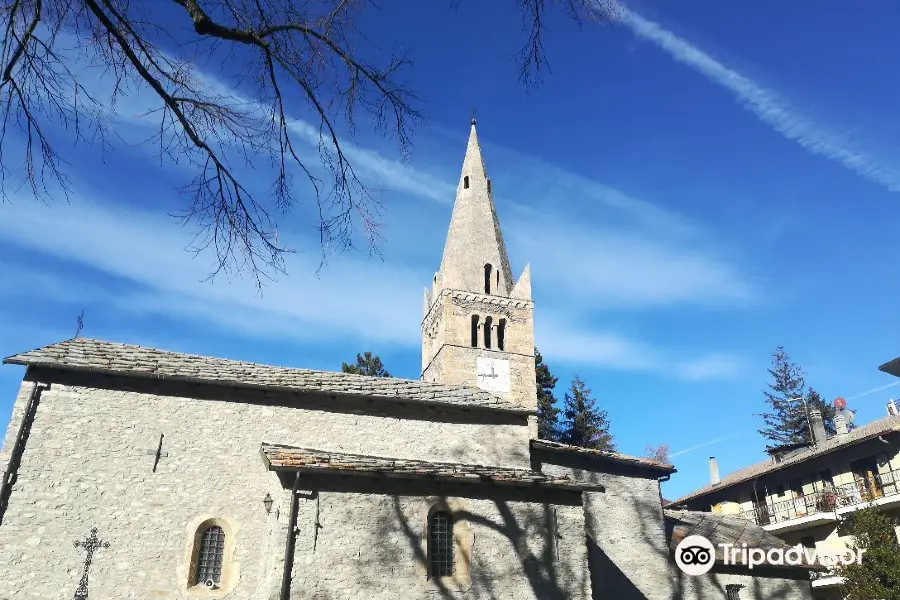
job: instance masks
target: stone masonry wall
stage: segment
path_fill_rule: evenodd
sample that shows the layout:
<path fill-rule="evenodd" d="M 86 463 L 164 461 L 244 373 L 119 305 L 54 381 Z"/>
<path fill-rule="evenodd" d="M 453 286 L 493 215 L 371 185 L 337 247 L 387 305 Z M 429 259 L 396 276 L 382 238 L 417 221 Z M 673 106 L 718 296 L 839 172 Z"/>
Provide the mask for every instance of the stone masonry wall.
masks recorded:
<path fill-rule="evenodd" d="M 84 551 L 72 543 L 85 538 L 93 526 L 112 546 L 98 550 L 90 573 L 91 597 L 113 600 L 128 598 L 195 598 L 186 588 L 192 534 L 203 519 L 220 517 L 235 534 L 232 574 L 237 585 L 228 599 L 268 600 L 280 585 L 289 496 L 275 475 L 266 471 L 258 450 L 262 441 L 346 452 L 509 466 L 527 466 L 528 426 L 435 422 L 318 411 L 267 405 L 224 402 L 53 384 L 41 397 L 9 505 L 0 528 L 0 599 L 70 599 L 84 565 Z M 7 458 L 32 384 L 23 384 L 1 455 Z M 160 434 L 164 434 L 161 458 L 156 473 L 152 471 Z M 262 501 L 267 492 L 277 501 L 270 515 L 265 512 Z M 358 536 L 359 524 L 347 523 L 349 537 Z M 226 597 L 204 590 L 202 598 Z"/>
<path fill-rule="evenodd" d="M 658 481 L 653 478 L 587 471 L 544 463 L 541 467 L 545 473 L 567 474 L 578 480 L 602 484 L 605 492 L 588 492 L 584 494 L 584 509 L 594 599 L 614 598 L 618 600 L 672 600 L 676 569 L 669 559 Z"/>
<path fill-rule="evenodd" d="M 341 600 L 349 598 L 372 600 L 466 599 L 503 600 L 589 600 L 590 583 L 584 540 L 584 523 L 580 506 L 558 506 L 531 502 L 454 498 L 454 532 L 467 538 L 463 552 L 471 563 L 468 576 L 461 581 L 436 582 L 427 575 L 427 515 L 436 498 L 345 493 L 321 493 L 318 508 L 315 499 L 303 500 L 298 515 L 298 532 L 291 598 L 310 600 Z M 317 537 L 314 532 L 317 508 L 320 525 Z"/>
<path fill-rule="evenodd" d="M 800 578 L 777 577 L 730 573 L 718 573 L 714 571 L 705 575 L 693 577 L 679 574 L 679 600 L 707 600 L 717 598 L 726 599 L 727 584 L 741 584 L 739 600 L 812 600 L 813 596 L 809 580 Z"/>

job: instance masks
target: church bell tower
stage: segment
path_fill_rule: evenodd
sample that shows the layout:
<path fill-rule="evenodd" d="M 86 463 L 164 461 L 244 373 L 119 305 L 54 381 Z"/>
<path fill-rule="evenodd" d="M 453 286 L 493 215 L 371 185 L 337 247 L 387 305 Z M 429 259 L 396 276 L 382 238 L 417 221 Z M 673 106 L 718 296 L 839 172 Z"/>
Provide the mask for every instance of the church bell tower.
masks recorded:
<path fill-rule="evenodd" d="M 440 267 L 433 280 L 431 290 L 425 289 L 424 316 L 422 323 L 423 380 L 481 388 L 531 409 L 536 410 L 533 316 L 529 266 L 525 268 L 518 280 L 514 282 L 492 195 L 491 182 L 487 175 L 473 117 L 464 161 Z"/>

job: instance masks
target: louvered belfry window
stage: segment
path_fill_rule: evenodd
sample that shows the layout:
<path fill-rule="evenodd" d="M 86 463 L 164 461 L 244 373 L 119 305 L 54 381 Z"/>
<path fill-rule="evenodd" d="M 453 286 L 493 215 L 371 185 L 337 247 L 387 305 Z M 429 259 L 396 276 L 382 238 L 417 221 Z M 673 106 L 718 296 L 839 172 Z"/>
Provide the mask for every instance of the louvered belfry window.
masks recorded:
<path fill-rule="evenodd" d="M 431 574 L 434 577 L 453 576 L 454 565 L 453 548 L 453 522 L 450 514 L 443 511 L 436 511 L 431 516 L 429 522 L 429 547 Z"/>
<path fill-rule="evenodd" d="M 197 558 L 196 583 L 201 584 L 209 580 L 220 583 L 222 568 L 225 544 L 225 534 L 221 526 L 209 526 L 202 534 Z"/>

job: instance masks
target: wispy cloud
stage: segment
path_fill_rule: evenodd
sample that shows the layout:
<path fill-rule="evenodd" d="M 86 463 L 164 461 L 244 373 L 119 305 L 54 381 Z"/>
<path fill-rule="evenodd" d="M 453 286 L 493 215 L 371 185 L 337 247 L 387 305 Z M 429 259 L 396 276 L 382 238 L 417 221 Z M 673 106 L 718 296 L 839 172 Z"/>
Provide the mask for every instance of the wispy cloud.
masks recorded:
<path fill-rule="evenodd" d="M 900 381 L 879 386 L 871 389 L 854 395 L 847 398 L 847 400 L 852 400 L 860 398 L 883 391 L 890 388 L 900 385 Z"/>
<path fill-rule="evenodd" d="M 684 455 L 702 448 L 740 437 L 743 434 L 736 434 L 734 435 L 720 437 L 703 442 L 682 450 L 680 450 L 674 453 L 670 454 L 670 458 L 673 458 Z"/>
<path fill-rule="evenodd" d="M 0 295 L 13 295 L 23 287 L 59 300 L 86 301 L 124 314 L 159 315 L 187 322 L 206 322 L 216 327 L 257 338 L 315 341 L 334 338 L 371 340 L 384 345 L 412 348 L 418 345 L 422 283 L 429 280 L 429 270 L 363 259 L 346 258 L 334 261 L 318 279 L 314 274 L 314 265 L 300 256 L 292 258 L 292 276 L 269 286 L 263 295 L 256 294 L 251 281 L 218 279 L 213 285 L 200 283 L 207 273 L 203 261 L 187 259 L 182 250 L 187 232 L 162 216 L 131 209 L 98 204 L 85 198 L 74 198 L 71 205 L 50 207 L 21 201 L 3 207 L 5 219 L 0 219 L 0 240 L 36 251 L 110 275 L 127 283 L 114 292 L 67 268 L 51 272 L 38 268 L 6 264 L 0 267 L 0 280 L 17 282 L 15 287 L 0 287 Z M 659 373 L 666 377 L 690 380 L 732 377 L 739 362 L 712 354 L 684 358 L 681 352 L 603 332 L 566 309 L 566 295 L 545 298 L 536 333 L 543 352 L 557 362 L 618 370 Z"/>
<path fill-rule="evenodd" d="M 599 367 L 624 371 L 656 373 L 668 378 L 686 381 L 716 380 L 733 378 L 743 370 L 744 364 L 739 358 L 719 353 L 710 353 L 691 356 L 673 348 L 663 348 L 656 345 L 624 337 L 613 333 L 593 330 L 584 324 L 566 319 L 558 311 L 544 309 L 536 322 L 536 342 L 544 356 L 552 356 L 554 360 L 575 366 Z"/>
<path fill-rule="evenodd" d="M 900 171 L 890 163 L 858 147 L 850 140 L 808 117 L 773 90 L 763 86 L 725 65 L 699 48 L 656 23 L 621 5 L 609 10 L 605 3 L 595 2 L 597 9 L 611 15 L 638 36 L 657 45 L 676 60 L 694 69 L 713 82 L 727 89 L 741 102 L 744 107 L 787 139 L 793 140 L 808 151 L 836 162 L 859 175 L 892 191 L 900 191 Z"/>
<path fill-rule="evenodd" d="M 377 340 L 380 344 L 412 348 L 419 344 L 420 293 L 436 264 L 422 262 L 422 244 L 440 246 L 459 174 L 458 161 L 450 165 L 420 159 L 410 166 L 373 149 L 350 144 L 344 148 L 368 184 L 393 192 L 387 214 L 390 230 L 402 232 L 392 241 L 392 260 L 383 263 L 351 255 L 336 259 L 316 278 L 317 257 L 293 256 L 288 261 L 290 276 L 268 286 L 261 297 L 248 281 L 217 279 L 214 284 L 201 284 L 210 266 L 203 254 L 193 260 L 182 250 L 190 241 L 189 233 L 164 216 L 75 193 L 71 205 L 40 206 L 23 197 L 1 208 L 0 240 L 50 255 L 126 281 L 122 292 L 112 294 L 98 286 L 73 285 L 73 276 L 61 269 L 51 274 L 28 266 L 0 265 L 0 279 L 19 282 L 38 277 L 40 284 L 31 288 L 62 298 L 77 293 L 113 310 L 205 322 L 230 331 L 261 338 L 316 340 L 334 336 Z M 679 350 L 625 337 L 597 328 L 589 313 L 601 308 L 636 310 L 681 304 L 732 306 L 748 304 L 757 296 L 755 285 L 723 258 L 700 222 L 533 157 L 488 143 L 489 161 L 504 227 L 513 256 L 532 261 L 534 286 L 541 299 L 538 337 L 542 350 L 556 361 L 628 371 L 653 372 L 688 381 L 731 377 L 743 367 L 738 359 L 714 352 L 685 357 Z M 129 135 L 139 138 L 151 120 L 142 116 L 159 101 L 151 95 L 132 90 L 121 100 L 116 125 L 129 129 Z M 292 122 L 292 131 L 309 143 L 312 161 L 319 130 L 299 119 Z M 106 82 L 93 82 L 101 91 Z M 125 147 L 124 152 L 147 152 Z M 284 230 L 285 238 L 298 232 Z"/>

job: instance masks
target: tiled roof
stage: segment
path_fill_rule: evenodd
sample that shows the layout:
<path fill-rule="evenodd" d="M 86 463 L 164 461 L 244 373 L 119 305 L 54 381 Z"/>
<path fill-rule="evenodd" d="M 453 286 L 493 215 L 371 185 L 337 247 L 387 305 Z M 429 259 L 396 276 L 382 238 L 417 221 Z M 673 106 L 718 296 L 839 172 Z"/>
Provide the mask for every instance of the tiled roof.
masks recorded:
<path fill-rule="evenodd" d="M 722 477 L 719 483 L 715 485 L 709 484 L 674 501 L 672 505 L 679 505 L 687 501 L 701 497 L 709 493 L 723 489 L 782 469 L 786 467 L 799 464 L 848 446 L 881 436 L 888 433 L 900 431 L 900 416 L 889 416 L 852 430 L 845 436 L 833 436 L 820 445 L 812 447 L 807 451 L 794 454 L 777 463 L 769 459 L 749 466 Z"/>
<path fill-rule="evenodd" d="M 677 470 L 673 465 L 652 460 L 652 459 L 636 457 L 618 453 L 570 445 L 544 440 L 531 440 L 532 447 L 537 448 L 576 454 L 587 458 L 646 468 L 661 471 L 665 473 L 673 473 Z"/>
<path fill-rule="evenodd" d="M 664 515 L 672 531 L 670 542 L 670 551 L 674 550 L 683 539 L 690 535 L 699 535 L 707 539 L 716 547 L 716 563 L 724 563 L 724 550 L 719 544 L 729 544 L 739 549 L 745 544 L 750 548 L 759 548 L 765 551 L 780 549 L 787 550 L 793 548 L 782 540 L 751 521 L 734 515 L 721 515 L 696 511 L 684 511 L 664 509 Z M 803 567 L 813 570 L 824 570 L 824 565 L 807 562 L 804 556 Z"/>
<path fill-rule="evenodd" d="M 408 479 L 427 479 L 458 482 L 476 482 L 520 486 L 561 488 L 577 490 L 590 489 L 602 490 L 602 486 L 577 482 L 569 477 L 551 477 L 532 470 L 503 467 L 394 458 L 342 453 L 263 443 L 261 450 L 269 470 L 293 470 L 300 469 L 319 472 L 364 475 L 377 475 Z"/>
<path fill-rule="evenodd" d="M 403 379 L 374 377 L 343 373 L 271 366 L 198 355 L 186 354 L 86 338 L 76 338 L 5 358 L 3 363 L 37 366 L 58 369 L 163 379 L 239 387 L 260 388 L 374 398 L 488 409 L 499 411 L 525 413 L 531 412 L 516 404 L 479 389 Z"/>

